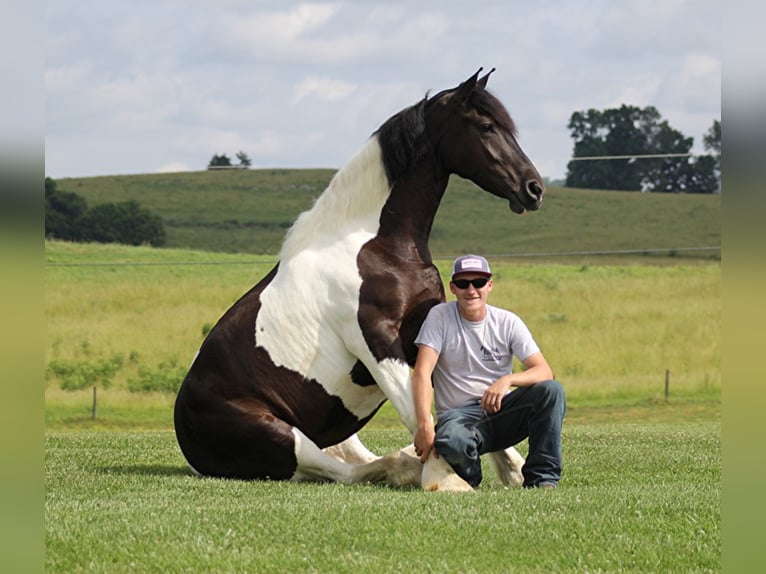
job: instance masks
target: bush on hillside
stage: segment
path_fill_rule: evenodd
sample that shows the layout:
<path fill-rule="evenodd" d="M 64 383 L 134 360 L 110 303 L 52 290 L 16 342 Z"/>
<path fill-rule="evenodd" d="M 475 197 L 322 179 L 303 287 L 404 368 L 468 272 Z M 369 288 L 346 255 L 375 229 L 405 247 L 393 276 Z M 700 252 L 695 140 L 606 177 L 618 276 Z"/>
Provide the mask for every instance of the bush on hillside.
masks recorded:
<path fill-rule="evenodd" d="M 45 177 L 45 233 L 46 237 L 70 241 L 113 243 L 119 243 L 133 245 L 149 244 L 153 246 L 163 246 L 166 242 L 166 233 L 161 217 L 152 214 L 148 209 L 142 208 L 138 202 L 131 200 L 125 202 L 101 204 L 89 209 L 86 199 L 75 193 L 58 190 L 53 179 Z"/>
<path fill-rule="evenodd" d="M 165 245 L 166 237 L 164 226 L 160 217 L 152 214 L 146 209 L 141 207 L 136 201 L 131 200 L 126 202 L 102 204 L 91 208 L 81 219 L 82 232 L 89 240 L 104 243 L 117 243 L 133 245 L 139 245 L 147 243 L 153 246 Z"/>

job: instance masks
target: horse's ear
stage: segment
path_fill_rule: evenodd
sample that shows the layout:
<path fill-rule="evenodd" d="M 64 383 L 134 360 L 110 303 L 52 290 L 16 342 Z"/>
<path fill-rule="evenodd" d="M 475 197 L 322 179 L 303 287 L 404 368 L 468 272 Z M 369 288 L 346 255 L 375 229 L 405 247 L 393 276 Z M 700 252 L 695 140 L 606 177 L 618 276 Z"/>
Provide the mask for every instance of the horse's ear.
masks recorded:
<path fill-rule="evenodd" d="M 478 85 L 482 87 L 482 88 L 486 88 L 487 83 L 490 75 L 494 72 L 496 68 L 493 67 L 487 74 L 477 81 Z"/>
<path fill-rule="evenodd" d="M 467 100 L 477 83 L 479 74 L 483 68 L 479 68 L 476 73 L 457 87 L 455 92 L 450 101 L 462 105 Z"/>

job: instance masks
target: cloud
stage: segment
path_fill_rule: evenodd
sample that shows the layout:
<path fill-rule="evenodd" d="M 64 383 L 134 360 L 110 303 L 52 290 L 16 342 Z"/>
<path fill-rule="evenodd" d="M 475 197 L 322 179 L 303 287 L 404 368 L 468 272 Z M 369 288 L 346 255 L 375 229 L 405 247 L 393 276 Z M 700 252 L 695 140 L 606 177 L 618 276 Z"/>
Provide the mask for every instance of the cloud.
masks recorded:
<path fill-rule="evenodd" d="M 45 111 L 46 167 L 52 176 L 145 172 L 173 163 L 204 168 L 213 153 L 249 152 L 255 165 L 293 167 L 340 167 L 386 118 L 425 95 L 455 86 L 481 66 L 498 68 L 489 86 L 506 105 L 519 126 L 523 147 L 548 177 L 563 177 L 572 147 L 566 123 L 574 110 L 622 105 L 654 105 L 675 128 L 697 138 L 720 113 L 720 13 L 714 0 L 666 0 L 580 3 L 552 0 L 543 5 L 495 0 L 481 3 L 481 17 L 466 3 L 293 2 L 228 0 L 214 6 L 199 0 L 136 0 L 140 5 L 83 0 L 46 3 Z"/>
<path fill-rule="evenodd" d="M 294 89 L 293 104 L 298 103 L 305 98 L 312 97 L 324 100 L 334 101 L 346 98 L 357 90 L 357 86 L 351 83 L 322 77 L 310 76 L 299 83 Z"/>
<path fill-rule="evenodd" d="M 298 6 L 281 12 L 254 12 L 246 16 L 238 15 L 225 16 L 221 21 L 221 25 L 224 29 L 225 38 L 233 47 L 246 49 L 251 56 L 257 58 L 267 55 L 268 59 L 312 59 L 326 52 L 329 43 L 311 35 L 325 26 L 339 10 L 339 4 L 301 4 Z"/>
<path fill-rule="evenodd" d="M 190 169 L 188 165 L 184 163 L 180 162 L 172 162 L 170 163 L 164 164 L 159 167 L 154 171 L 157 173 L 172 173 L 189 171 Z"/>

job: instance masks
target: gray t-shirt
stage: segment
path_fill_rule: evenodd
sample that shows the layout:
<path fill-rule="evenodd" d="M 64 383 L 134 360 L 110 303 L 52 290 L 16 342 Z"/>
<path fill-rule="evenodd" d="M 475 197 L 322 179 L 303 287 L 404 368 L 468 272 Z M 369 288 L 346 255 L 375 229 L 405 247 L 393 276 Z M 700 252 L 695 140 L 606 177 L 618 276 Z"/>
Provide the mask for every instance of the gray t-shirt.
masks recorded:
<path fill-rule="evenodd" d="M 485 390 L 501 376 L 511 373 L 514 355 L 521 361 L 538 352 L 539 348 L 524 322 L 511 311 L 487 305 L 487 314 L 484 320 L 476 323 L 464 319 L 459 313 L 457 302 L 453 301 L 432 307 L 415 341 L 418 346 L 426 345 L 440 353 L 433 375 L 435 402 L 437 417 L 447 410 L 468 404 L 481 398 Z"/>

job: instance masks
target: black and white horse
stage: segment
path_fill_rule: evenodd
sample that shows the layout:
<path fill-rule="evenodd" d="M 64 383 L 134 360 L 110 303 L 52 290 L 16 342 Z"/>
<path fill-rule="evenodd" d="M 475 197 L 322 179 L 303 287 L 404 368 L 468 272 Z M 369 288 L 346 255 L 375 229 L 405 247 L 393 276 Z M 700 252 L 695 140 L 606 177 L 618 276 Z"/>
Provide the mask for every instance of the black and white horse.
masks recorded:
<path fill-rule="evenodd" d="M 444 289 L 427 245 L 433 222 L 451 173 L 473 181 L 484 190 L 508 201 L 514 214 L 539 209 L 545 189 L 537 171 L 518 145 L 513 121 L 500 101 L 485 89 L 490 72 L 481 78 L 478 72 L 457 87 L 426 98 L 388 119 L 332 180 L 311 209 L 300 215 L 286 236 L 275 267 L 224 314 L 202 344 L 179 391 L 175 405 L 175 426 L 178 443 L 191 468 L 201 475 L 244 479 L 327 480 L 347 483 L 381 481 L 397 484 L 420 484 L 428 490 L 470 490 L 443 460 L 432 457 L 422 466 L 410 447 L 382 458 L 363 447 L 356 434 L 388 399 L 411 434 L 417 431 L 409 372 L 416 356 L 415 337 L 430 307 L 444 300 Z M 513 448 L 490 455 L 504 483 L 518 484 L 523 459 Z"/>

